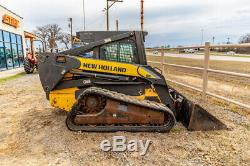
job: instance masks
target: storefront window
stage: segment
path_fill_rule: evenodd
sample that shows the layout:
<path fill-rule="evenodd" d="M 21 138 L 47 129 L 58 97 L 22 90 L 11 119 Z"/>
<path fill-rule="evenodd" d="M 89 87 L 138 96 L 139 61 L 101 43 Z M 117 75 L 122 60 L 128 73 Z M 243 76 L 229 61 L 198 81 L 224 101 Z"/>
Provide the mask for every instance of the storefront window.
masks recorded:
<path fill-rule="evenodd" d="M 17 43 L 22 45 L 22 37 L 20 35 L 16 35 L 17 37 Z"/>
<path fill-rule="evenodd" d="M 5 54 L 7 63 L 7 67 L 8 69 L 13 68 L 13 58 L 12 54 L 11 47 L 10 43 L 5 43 Z"/>
<path fill-rule="evenodd" d="M 12 50 L 14 65 L 14 67 L 19 67 L 19 63 L 18 52 L 17 45 L 16 44 L 12 44 Z"/>
<path fill-rule="evenodd" d="M 6 69 L 6 61 L 5 57 L 4 48 L 3 42 L 0 42 L 0 70 L 2 70 Z"/>
<path fill-rule="evenodd" d="M 24 57 L 23 52 L 22 37 L 20 35 L 16 35 L 17 37 L 18 54 L 20 66 L 23 65 Z"/>
<path fill-rule="evenodd" d="M 2 29 L 1 31 L 0 29 L 0 41 L 3 41 Z"/>
<path fill-rule="evenodd" d="M 10 42 L 10 33 L 5 31 L 3 31 L 4 42 Z"/>
<path fill-rule="evenodd" d="M 11 34 L 11 43 L 17 43 L 16 35 L 12 33 Z"/>
<path fill-rule="evenodd" d="M 24 65 L 23 64 L 24 59 L 23 50 L 23 46 L 19 44 L 18 45 L 18 53 L 20 66 Z"/>
<path fill-rule="evenodd" d="M 23 53 L 23 49 L 22 36 L 12 33 L 5 31 L 0 30 L 0 70 L 9 69 L 19 67 L 23 65 L 24 56 Z"/>

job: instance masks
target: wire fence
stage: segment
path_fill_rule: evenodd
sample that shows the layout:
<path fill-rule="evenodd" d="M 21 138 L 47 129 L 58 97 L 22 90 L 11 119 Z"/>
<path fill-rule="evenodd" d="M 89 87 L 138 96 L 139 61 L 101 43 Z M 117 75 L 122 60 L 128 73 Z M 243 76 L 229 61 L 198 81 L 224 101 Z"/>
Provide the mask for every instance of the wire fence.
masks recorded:
<path fill-rule="evenodd" d="M 250 105 L 242 103 L 238 101 L 231 99 L 225 97 L 208 91 L 208 77 L 209 73 L 214 73 L 221 74 L 227 76 L 233 76 L 239 78 L 245 78 L 250 79 L 250 75 L 242 73 L 232 72 L 221 70 L 210 69 L 209 67 L 210 57 L 210 50 L 214 48 L 250 48 L 250 44 L 236 44 L 216 45 L 212 45 L 211 46 L 209 42 L 206 42 L 204 46 L 190 46 L 186 47 L 168 48 L 164 48 L 164 47 L 156 49 L 145 49 L 148 51 L 156 51 L 161 52 L 161 60 L 160 62 L 152 61 L 148 61 L 148 63 L 157 64 L 161 65 L 162 70 L 163 72 L 165 71 L 165 67 L 169 66 L 170 67 L 174 67 L 184 69 L 188 69 L 197 70 L 203 72 L 202 77 L 202 87 L 201 89 L 179 82 L 169 79 L 166 80 L 169 81 L 173 83 L 202 93 L 202 100 L 205 102 L 207 100 L 207 96 L 211 96 L 225 101 L 231 103 L 232 103 L 247 109 L 250 113 Z M 181 65 L 166 63 L 165 62 L 165 52 L 171 50 L 180 50 L 183 49 L 204 49 L 204 56 L 203 63 L 204 63 L 203 67 L 196 67 Z"/>

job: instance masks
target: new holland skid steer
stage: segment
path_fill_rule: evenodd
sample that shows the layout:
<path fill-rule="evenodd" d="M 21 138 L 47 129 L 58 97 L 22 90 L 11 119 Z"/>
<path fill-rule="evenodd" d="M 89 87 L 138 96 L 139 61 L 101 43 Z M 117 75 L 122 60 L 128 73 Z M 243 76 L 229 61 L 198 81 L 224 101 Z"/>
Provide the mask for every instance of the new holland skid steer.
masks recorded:
<path fill-rule="evenodd" d="M 144 131 L 149 132 L 167 132 L 171 130 L 177 121 L 181 121 L 189 130 L 206 130 L 225 129 L 226 126 L 216 118 L 205 110 L 200 106 L 192 102 L 175 90 L 168 86 L 163 75 L 157 70 L 147 64 L 144 46 L 145 37 L 147 33 L 138 31 L 124 32 L 86 32 L 78 33 L 78 37 L 83 41 L 84 45 L 58 54 L 48 53 L 40 55 L 39 60 L 39 73 L 41 82 L 48 99 L 53 107 L 67 111 L 66 125 L 70 130 L 76 131 L 110 132 L 121 131 L 140 132 Z"/>

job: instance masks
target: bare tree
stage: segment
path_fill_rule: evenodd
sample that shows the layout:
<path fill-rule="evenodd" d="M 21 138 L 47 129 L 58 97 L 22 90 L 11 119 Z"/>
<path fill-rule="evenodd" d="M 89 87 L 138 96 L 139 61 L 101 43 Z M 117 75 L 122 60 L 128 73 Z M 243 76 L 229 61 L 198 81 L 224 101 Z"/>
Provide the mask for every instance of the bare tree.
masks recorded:
<path fill-rule="evenodd" d="M 59 41 L 61 31 L 62 29 L 58 26 L 60 25 L 54 24 L 50 24 L 49 26 L 48 24 L 49 39 L 48 37 L 49 48 L 53 49 L 52 50 L 56 48 L 57 48 L 57 43 L 55 42 Z"/>
<path fill-rule="evenodd" d="M 239 42 L 241 44 L 246 43 L 250 43 L 250 33 L 248 33 L 240 37 Z M 242 53 L 250 53 L 250 49 L 248 48 L 239 48 L 237 51 L 237 52 Z"/>
<path fill-rule="evenodd" d="M 69 45 L 71 41 L 71 35 L 66 33 L 60 33 L 59 37 L 59 41 L 63 44 L 65 45 L 66 49 L 69 49 Z"/>
<path fill-rule="evenodd" d="M 249 33 L 247 34 L 246 34 L 240 37 L 239 43 L 242 43 L 240 44 L 245 43 L 250 43 L 250 33 Z"/>
<path fill-rule="evenodd" d="M 45 50 L 47 48 L 48 44 L 48 39 L 49 35 L 48 30 L 48 25 L 43 26 L 37 27 L 35 31 L 34 32 L 39 39 L 42 40 L 45 45 Z"/>
<path fill-rule="evenodd" d="M 56 47 L 57 49 L 57 41 L 61 40 L 60 39 L 61 30 L 63 30 L 58 26 L 60 25 L 54 24 L 50 24 L 46 25 L 40 27 L 36 27 L 38 28 L 34 31 L 35 33 L 45 44 L 47 46 L 53 51 Z"/>

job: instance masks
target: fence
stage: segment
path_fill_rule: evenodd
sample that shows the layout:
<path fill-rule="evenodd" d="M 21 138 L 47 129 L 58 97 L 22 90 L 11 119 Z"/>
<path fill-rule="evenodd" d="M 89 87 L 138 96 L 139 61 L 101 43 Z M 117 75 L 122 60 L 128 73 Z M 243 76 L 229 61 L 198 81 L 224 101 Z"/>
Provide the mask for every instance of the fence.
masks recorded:
<path fill-rule="evenodd" d="M 219 45 L 212 45 L 211 46 L 209 42 L 206 42 L 204 46 L 192 46 L 188 47 L 168 48 L 164 48 L 164 47 L 157 49 L 146 49 L 149 51 L 153 51 L 157 50 L 157 51 L 161 52 L 161 62 L 148 61 L 149 63 L 160 64 L 164 73 L 165 69 L 165 66 L 169 66 L 186 69 L 190 69 L 194 70 L 203 71 L 203 78 L 202 76 L 203 82 L 202 89 L 201 89 L 181 83 L 173 80 L 167 79 L 167 81 L 169 81 L 178 85 L 183 86 L 202 93 L 202 99 L 205 103 L 207 96 L 211 96 L 225 101 L 231 103 L 232 103 L 247 109 L 250 111 L 250 105 L 244 104 L 238 101 L 233 100 L 210 92 L 208 92 L 208 74 L 211 73 L 215 73 L 229 76 L 233 76 L 241 78 L 249 78 L 250 80 L 250 75 L 248 74 L 239 73 L 220 70 L 211 69 L 209 68 L 210 54 L 210 50 L 213 48 L 250 48 L 250 44 L 239 44 L 233 45 L 235 44 Z M 203 68 L 199 67 L 193 67 L 189 66 L 166 63 L 165 62 L 165 51 L 169 50 L 188 49 L 197 49 L 195 48 L 204 49 L 204 66 Z"/>

